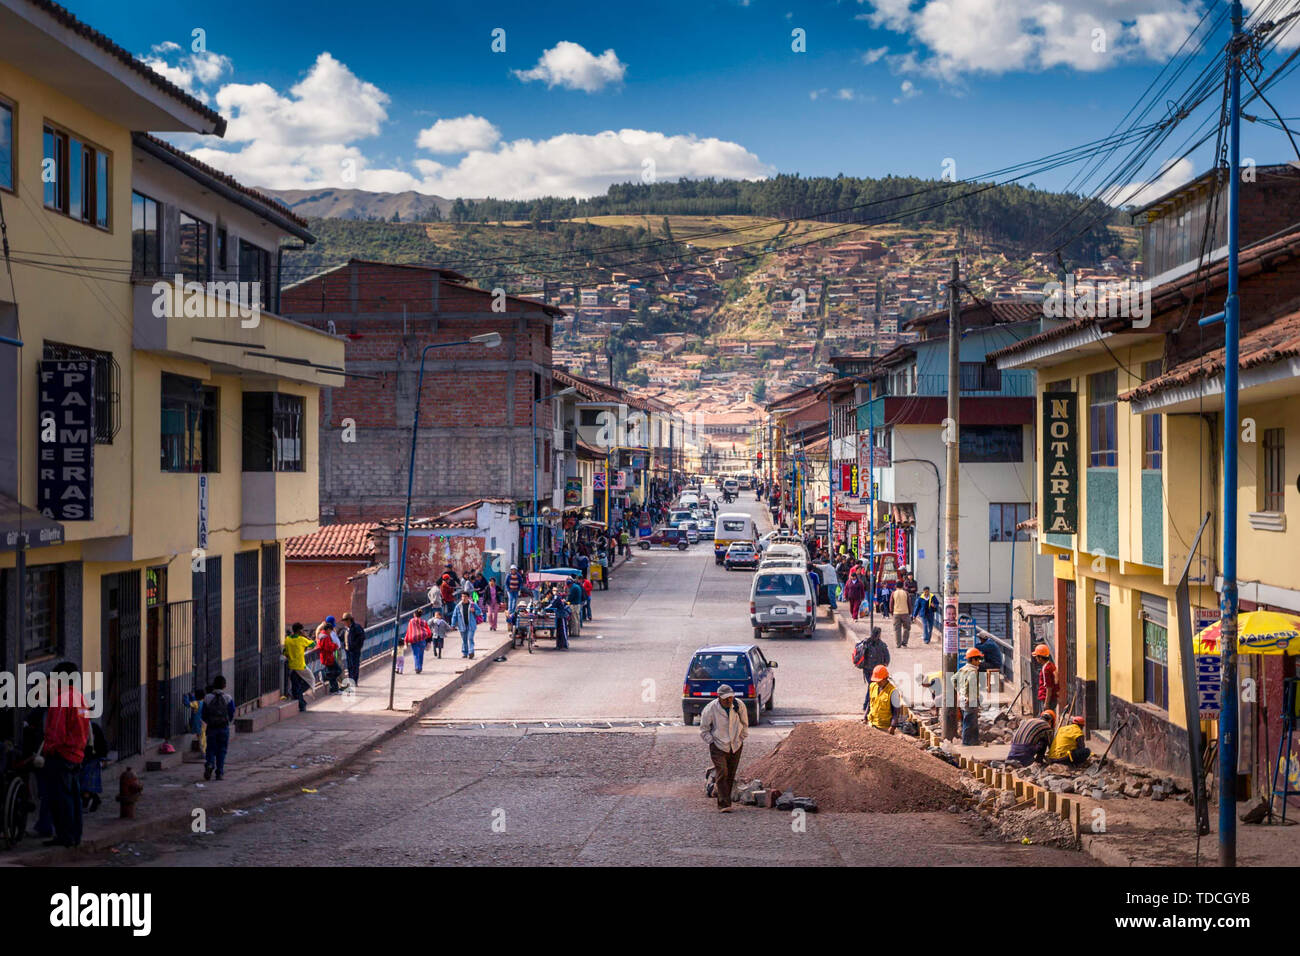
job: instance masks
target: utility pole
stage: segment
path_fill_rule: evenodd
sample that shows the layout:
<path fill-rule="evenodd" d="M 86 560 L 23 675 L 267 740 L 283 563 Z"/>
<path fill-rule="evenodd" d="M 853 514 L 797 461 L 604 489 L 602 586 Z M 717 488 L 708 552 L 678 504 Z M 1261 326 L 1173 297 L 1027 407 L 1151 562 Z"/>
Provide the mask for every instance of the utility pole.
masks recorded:
<path fill-rule="evenodd" d="M 869 410 L 868 421 L 869 450 L 867 479 L 869 491 L 868 536 L 868 571 L 868 590 L 867 599 L 870 609 L 870 633 L 874 633 L 874 619 L 877 587 L 874 562 L 875 526 L 874 522 L 876 506 L 874 474 L 875 470 L 874 423 L 874 379 L 868 382 L 868 406 Z"/>
<path fill-rule="evenodd" d="M 1221 597 L 1221 711 L 1218 723 L 1219 737 L 1219 861 L 1221 867 L 1236 867 L 1236 794 L 1239 736 L 1239 690 L 1237 684 L 1238 595 L 1237 568 L 1238 476 L 1237 446 L 1239 431 L 1238 394 L 1239 352 L 1238 233 L 1240 165 L 1240 89 L 1242 42 L 1242 3 L 1236 0 L 1231 5 L 1232 36 L 1229 53 L 1230 72 L 1229 189 L 1227 221 L 1228 266 L 1227 289 L 1223 318 L 1225 324 L 1223 525 L 1224 529 L 1223 582 Z"/>
<path fill-rule="evenodd" d="M 960 346 L 959 263 L 955 257 L 952 262 L 952 274 L 948 289 L 949 309 L 949 343 L 947 419 L 944 423 L 947 485 L 945 504 L 944 613 L 942 660 L 942 737 L 950 739 L 957 737 L 957 717 L 953 692 L 954 675 L 957 669 L 959 598 L 958 580 L 959 542 L 958 528 L 959 510 Z"/>

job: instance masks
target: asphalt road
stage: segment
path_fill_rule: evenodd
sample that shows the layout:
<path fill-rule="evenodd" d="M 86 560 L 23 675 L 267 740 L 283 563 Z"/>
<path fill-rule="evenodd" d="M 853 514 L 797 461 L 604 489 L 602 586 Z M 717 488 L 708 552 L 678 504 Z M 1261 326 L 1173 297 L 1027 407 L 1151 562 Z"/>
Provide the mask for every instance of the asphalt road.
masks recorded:
<path fill-rule="evenodd" d="M 520 864 L 709 865 L 724 863 L 784 865 L 1011 865 L 1090 865 L 1083 854 L 999 842 L 982 835 L 976 820 L 966 813 L 812 814 L 802 829 L 784 812 L 746 808 L 723 816 L 703 794 L 703 773 L 709 763 L 696 728 L 681 726 L 679 686 L 691 653 L 704 643 L 751 640 L 746 609 L 750 574 L 716 568 L 708 544 L 687 551 L 640 552 L 614 575 L 610 592 L 595 592 L 595 619 L 565 654 L 542 644 L 534 654 L 516 651 L 411 731 L 357 758 L 311 792 L 292 792 L 209 819 L 209 831 L 138 842 L 77 860 L 77 865 L 160 866 Z M 764 640 L 765 653 L 779 663 L 773 722 L 752 730 L 740 768 L 773 749 L 795 719 L 859 712 L 863 683 L 834 624 L 822 623 L 813 641 L 792 638 Z M 757 514 L 752 494 L 741 506 Z"/>

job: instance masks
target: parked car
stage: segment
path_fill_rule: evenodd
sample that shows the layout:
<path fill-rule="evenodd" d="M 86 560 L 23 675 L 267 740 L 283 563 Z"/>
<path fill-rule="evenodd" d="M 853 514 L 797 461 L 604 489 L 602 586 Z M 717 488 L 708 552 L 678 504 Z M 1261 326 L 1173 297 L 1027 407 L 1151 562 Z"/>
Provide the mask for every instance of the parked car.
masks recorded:
<path fill-rule="evenodd" d="M 668 527 L 678 527 L 683 521 L 691 520 L 692 514 L 690 510 L 674 510 L 669 513 L 667 523 Z"/>
<path fill-rule="evenodd" d="M 750 614 L 755 640 L 760 639 L 765 632 L 792 632 L 811 639 L 815 632 L 815 598 L 805 567 L 779 567 L 763 566 L 756 572 L 751 586 Z"/>
<path fill-rule="evenodd" d="M 714 519 L 710 516 L 706 516 L 700 519 L 696 519 L 701 539 L 712 539 L 715 537 L 716 525 Z"/>
<path fill-rule="evenodd" d="M 697 544 L 700 540 L 700 534 L 697 521 L 693 519 L 679 523 L 678 529 L 685 532 L 689 544 Z"/>
<path fill-rule="evenodd" d="M 679 528 L 660 528 L 647 537 L 642 537 L 638 543 L 641 550 L 649 550 L 653 547 L 660 547 L 675 548 L 683 552 L 689 548 L 689 543 L 686 532 Z"/>
<path fill-rule="evenodd" d="M 750 542 L 735 542 L 728 547 L 722 563 L 727 571 L 739 567 L 757 569 L 759 565 L 759 554 Z"/>
<path fill-rule="evenodd" d="M 731 686 L 738 700 L 746 706 L 751 727 L 761 723 L 763 711 L 770 712 L 774 705 L 775 671 L 777 663 L 766 659 L 760 648 L 753 644 L 707 646 L 696 650 L 688 667 L 683 687 L 682 710 L 684 723 L 691 726 L 705 706 L 716 697 L 718 687 L 724 684 Z"/>

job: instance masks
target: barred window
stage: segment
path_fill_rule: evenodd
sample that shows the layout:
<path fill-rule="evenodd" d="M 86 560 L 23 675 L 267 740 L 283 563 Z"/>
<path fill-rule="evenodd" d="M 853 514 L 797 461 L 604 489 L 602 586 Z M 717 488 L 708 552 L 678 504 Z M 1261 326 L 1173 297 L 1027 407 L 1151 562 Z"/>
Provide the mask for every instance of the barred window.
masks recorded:
<path fill-rule="evenodd" d="M 1269 512 L 1283 512 L 1285 508 L 1285 433 L 1282 427 L 1264 430 L 1262 443 L 1263 463 L 1263 510 Z"/>
<path fill-rule="evenodd" d="M 43 351 L 43 359 L 53 361 L 90 361 L 94 363 L 94 406 L 95 440 L 97 444 L 111 444 L 120 428 L 120 367 L 110 352 L 78 347 L 61 343 L 45 341 Z"/>
<path fill-rule="evenodd" d="M 1117 467 L 1117 429 L 1116 410 L 1118 378 L 1116 369 L 1089 376 L 1089 467 Z"/>
<path fill-rule="evenodd" d="M 1160 414 L 1142 415 L 1143 441 L 1143 468 L 1147 470 L 1158 470 L 1162 469 L 1163 447 L 1163 418 Z M 1160 360 L 1143 363 L 1143 382 L 1150 381 L 1162 374 L 1163 364 Z"/>

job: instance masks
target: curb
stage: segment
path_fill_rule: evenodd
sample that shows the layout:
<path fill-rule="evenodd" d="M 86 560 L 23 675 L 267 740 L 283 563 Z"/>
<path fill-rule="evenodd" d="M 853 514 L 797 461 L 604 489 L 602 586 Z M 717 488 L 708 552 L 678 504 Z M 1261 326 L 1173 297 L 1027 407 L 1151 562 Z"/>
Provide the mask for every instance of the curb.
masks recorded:
<path fill-rule="evenodd" d="M 306 772 L 292 780 L 263 788 L 238 798 L 237 803 L 251 803 L 318 783 L 344 770 L 358 759 L 364 751 L 383 744 L 417 724 L 426 713 L 444 702 L 462 687 L 475 680 L 494 662 L 493 658 L 506 654 L 513 644 L 513 638 L 508 638 L 442 687 L 420 701 L 404 719 L 365 742 L 361 747 L 330 765 Z M 52 848 L 5 859 L 16 865 L 42 865 L 72 861 L 121 843 L 139 839 L 157 829 L 188 827 L 193 818 L 192 810 L 161 817 L 138 820 L 134 825 L 97 839 L 84 840 L 78 848 Z M 203 807 L 203 800 L 195 800 L 196 808 Z M 111 806 L 106 799 L 104 807 Z"/>

